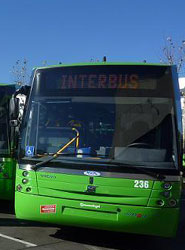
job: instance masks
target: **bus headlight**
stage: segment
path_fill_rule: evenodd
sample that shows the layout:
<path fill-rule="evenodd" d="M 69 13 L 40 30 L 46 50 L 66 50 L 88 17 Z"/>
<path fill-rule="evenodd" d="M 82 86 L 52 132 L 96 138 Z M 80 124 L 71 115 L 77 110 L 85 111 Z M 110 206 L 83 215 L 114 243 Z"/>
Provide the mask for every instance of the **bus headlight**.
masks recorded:
<path fill-rule="evenodd" d="M 19 183 L 17 186 L 17 191 L 19 191 L 19 193 L 22 189 L 22 187 Z"/>
<path fill-rule="evenodd" d="M 31 190 L 30 186 L 29 188 L 28 186 L 26 189 L 26 192 L 30 192 Z"/>
<path fill-rule="evenodd" d="M 164 183 L 163 186 L 164 189 L 169 189 L 167 190 L 171 189 L 172 186 L 171 183 Z"/>
<path fill-rule="evenodd" d="M 169 198 L 170 196 L 170 191 L 165 191 L 161 193 L 165 198 Z"/>
<path fill-rule="evenodd" d="M 24 178 L 22 181 L 23 185 L 24 184 L 28 183 L 28 179 Z"/>
<path fill-rule="evenodd" d="M 157 200 L 157 205 L 162 206 L 164 206 L 164 201 L 162 200 Z"/>
<path fill-rule="evenodd" d="M 177 201 L 175 199 L 171 199 L 169 200 L 169 204 L 171 207 L 175 207 L 177 205 Z"/>
<path fill-rule="evenodd" d="M 25 177 L 28 176 L 29 172 L 27 171 L 23 171 L 22 175 Z"/>

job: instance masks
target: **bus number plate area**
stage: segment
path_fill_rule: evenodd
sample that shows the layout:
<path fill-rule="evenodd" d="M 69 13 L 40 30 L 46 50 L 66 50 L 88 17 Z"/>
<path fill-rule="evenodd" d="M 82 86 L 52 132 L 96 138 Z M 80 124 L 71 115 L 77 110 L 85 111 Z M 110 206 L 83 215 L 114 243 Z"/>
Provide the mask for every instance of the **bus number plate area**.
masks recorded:
<path fill-rule="evenodd" d="M 149 188 L 149 181 L 137 180 L 135 180 L 134 183 L 134 187 L 137 188 L 141 188 L 145 189 Z"/>

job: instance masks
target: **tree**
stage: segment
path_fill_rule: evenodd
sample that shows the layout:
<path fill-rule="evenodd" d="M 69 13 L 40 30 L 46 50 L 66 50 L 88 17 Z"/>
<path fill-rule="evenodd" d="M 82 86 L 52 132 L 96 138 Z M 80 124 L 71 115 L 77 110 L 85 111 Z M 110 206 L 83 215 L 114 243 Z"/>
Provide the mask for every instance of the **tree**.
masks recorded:
<path fill-rule="evenodd" d="M 180 74 L 184 71 L 185 65 L 185 40 L 183 40 L 179 43 L 174 43 L 173 39 L 171 37 L 167 37 L 164 47 L 162 49 L 162 56 L 160 61 L 163 63 L 174 64 L 177 66 L 178 73 Z"/>
<path fill-rule="evenodd" d="M 162 50 L 163 52 L 163 56 L 161 60 L 161 62 L 172 64 L 176 64 L 178 73 L 179 73 L 179 77 L 180 75 L 184 76 L 185 70 L 185 40 L 182 40 L 179 44 L 175 44 L 170 36 L 166 39 L 166 43 Z M 180 90 L 181 92 L 182 100 L 181 104 L 183 101 L 182 112 L 183 132 L 183 142 L 184 154 L 185 152 L 185 111 L 185 88 L 184 88 Z"/>
<path fill-rule="evenodd" d="M 28 64 L 28 60 L 24 58 L 23 60 L 17 60 L 15 64 L 12 68 L 12 71 L 11 72 L 13 76 L 13 80 L 16 84 L 20 86 L 27 85 L 29 82 Z"/>

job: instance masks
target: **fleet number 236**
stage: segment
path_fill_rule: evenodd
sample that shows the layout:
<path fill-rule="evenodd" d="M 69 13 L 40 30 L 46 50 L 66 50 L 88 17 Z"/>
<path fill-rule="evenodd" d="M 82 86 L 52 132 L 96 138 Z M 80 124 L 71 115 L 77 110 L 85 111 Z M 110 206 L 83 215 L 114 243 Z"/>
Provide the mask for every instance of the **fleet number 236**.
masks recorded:
<path fill-rule="evenodd" d="M 137 180 L 135 180 L 134 183 L 134 187 L 137 188 L 149 188 L 149 181 Z"/>

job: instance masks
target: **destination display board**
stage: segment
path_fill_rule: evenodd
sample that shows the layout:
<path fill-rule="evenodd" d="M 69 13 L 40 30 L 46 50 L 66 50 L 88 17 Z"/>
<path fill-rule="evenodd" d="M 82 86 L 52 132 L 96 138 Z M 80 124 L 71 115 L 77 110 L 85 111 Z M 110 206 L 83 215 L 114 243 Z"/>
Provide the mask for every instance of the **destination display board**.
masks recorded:
<path fill-rule="evenodd" d="M 138 91 L 145 95 L 144 92 L 148 91 L 153 95 L 169 95 L 173 92 L 172 89 L 173 88 L 171 79 L 170 68 L 162 66 L 146 66 L 141 65 L 137 66 L 133 65 L 116 65 L 102 66 L 89 66 L 63 67 L 43 69 L 38 70 L 36 74 L 37 89 L 41 94 L 50 92 L 58 94 L 62 92 L 63 93 L 69 93 L 78 95 L 80 94 L 95 95 L 93 94 L 99 95 L 104 94 L 113 95 L 119 92 L 124 94 L 124 92 L 128 94 L 135 95 Z M 169 91 L 166 94 L 166 89 Z"/>

